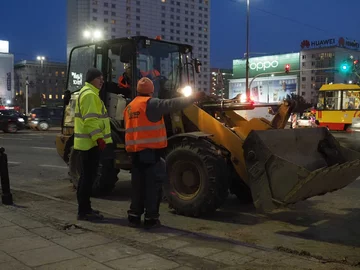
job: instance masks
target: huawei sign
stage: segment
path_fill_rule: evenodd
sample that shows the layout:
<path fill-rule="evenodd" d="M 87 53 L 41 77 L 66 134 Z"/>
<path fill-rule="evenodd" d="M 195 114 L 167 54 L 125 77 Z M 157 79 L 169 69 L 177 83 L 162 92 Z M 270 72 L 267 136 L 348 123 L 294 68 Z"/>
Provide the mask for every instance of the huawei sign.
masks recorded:
<path fill-rule="evenodd" d="M 309 48 L 310 46 L 310 42 L 307 40 L 303 40 L 301 43 L 301 48 L 306 48 L 304 47 Z"/>
<path fill-rule="evenodd" d="M 339 46 L 344 47 L 345 45 L 345 40 L 342 36 L 340 39 L 339 37 L 338 44 Z"/>
<path fill-rule="evenodd" d="M 360 49 L 360 44 L 354 40 L 351 40 L 341 37 L 337 40 L 334 38 L 322 40 L 312 41 L 307 40 L 303 40 L 300 45 L 302 49 L 309 48 L 319 48 L 335 46 L 343 47 L 353 49 Z"/>

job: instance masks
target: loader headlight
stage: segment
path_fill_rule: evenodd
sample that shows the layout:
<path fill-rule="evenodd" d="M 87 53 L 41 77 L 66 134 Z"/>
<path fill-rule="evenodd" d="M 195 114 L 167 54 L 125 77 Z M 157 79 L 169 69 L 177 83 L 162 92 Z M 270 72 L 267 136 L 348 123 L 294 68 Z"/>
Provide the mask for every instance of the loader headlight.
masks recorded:
<path fill-rule="evenodd" d="M 186 97 L 188 97 L 192 95 L 193 91 L 192 87 L 190 86 L 186 86 L 179 91 Z"/>
<path fill-rule="evenodd" d="M 247 100 L 246 94 L 241 94 L 240 98 L 240 102 L 243 103 L 245 103 Z"/>

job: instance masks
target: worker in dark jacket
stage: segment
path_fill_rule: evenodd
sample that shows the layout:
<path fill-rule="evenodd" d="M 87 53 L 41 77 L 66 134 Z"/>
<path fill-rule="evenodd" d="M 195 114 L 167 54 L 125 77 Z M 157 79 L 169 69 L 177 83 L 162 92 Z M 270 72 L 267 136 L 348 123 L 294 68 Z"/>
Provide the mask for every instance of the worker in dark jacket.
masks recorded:
<path fill-rule="evenodd" d="M 161 225 L 159 218 L 159 209 L 161 198 L 162 183 L 166 178 L 166 168 L 164 159 L 162 157 L 163 151 L 167 146 L 167 137 L 165 124 L 163 115 L 178 111 L 187 107 L 195 101 L 199 100 L 205 97 L 205 92 L 197 92 L 191 97 L 182 97 L 170 99 L 164 99 L 152 98 L 154 91 L 154 86 L 152 81 L 148 78 L 144 77 L 139 80 L 137 87 L 138 96 L 124 109 L 125 133 L 125 141 L 126 151 L 132 154 L 132 175 L 131 179 L 132 187 L 132 192 L 130 209 L 128 213 L 129 226 L 137 226 L 141 225 L 141 217 L 145 210 L 145 217 L 144 224 L 145 228 L 157 227 Z"/>

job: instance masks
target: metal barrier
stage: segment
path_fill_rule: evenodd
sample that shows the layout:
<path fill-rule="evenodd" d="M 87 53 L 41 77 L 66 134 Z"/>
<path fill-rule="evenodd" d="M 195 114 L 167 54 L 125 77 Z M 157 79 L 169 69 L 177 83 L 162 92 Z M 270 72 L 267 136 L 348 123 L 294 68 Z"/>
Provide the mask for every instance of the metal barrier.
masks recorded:
<path fill-rule="evenodd" d="M 10 189 L 10 183 L 8 169 L 8 165 L 7 154 L 5 153 L 5 149 L 2 147 L 0 147 L 0 176 L 1 180 L 2 196 L 2 203 L 6 205 L 11 205 L 13 204 L 13 200 L 12 195 Z"/>

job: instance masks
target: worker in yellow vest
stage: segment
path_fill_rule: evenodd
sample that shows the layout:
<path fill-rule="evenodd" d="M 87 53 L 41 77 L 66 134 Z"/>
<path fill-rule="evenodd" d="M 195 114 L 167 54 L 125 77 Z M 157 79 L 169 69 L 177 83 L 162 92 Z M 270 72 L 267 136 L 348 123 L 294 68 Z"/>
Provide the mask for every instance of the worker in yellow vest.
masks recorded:
<path fill-rule="evenodd" d="M 75 109 L 74 138 L 74 149 L 80 152 L 81 173 L 77 189 L 78 211 L 78 220 L 98 220 L 103 218 L 99 211 L 92 209 L 90 200 L 93 182 L 97 176 L 97 171 L 99 166 L 100 152 L 104 150 L 107 144 L 112 143 L 110 123 L 106 108 L 99 96 L 99 92 L 104 82 L 102 72 L 95 68 L 91 68 L 87 71 L 85 86 L 81 89 L 77 100 Z"/>
<path fill-rule="evenodd" d="M 163 157 L 163 152 L 167 145 L 167 133 L 163 115 L 182 110 L 192 104 L 193 102 L 205 98 L 205 92 L 198 92 L 189 97 L 181 97 L 169 99 L 165 99 L 153 98 L 154 88 L 153 81 L 146 77 L 142 77 L 138 82 L 137 87 L 138 96 L 124 109 L 125 133 L 125 143 L 126 151 L 131 154 L 132 160 L 131 180 L 132 188 L 131 204 L 128 213 L 129 226 L 137 227 L 141 225 L 141 217 L 145 210 L 145 216 L 144 227 L 148 229 L 160 226 L 159 213 L 159 209 L 161 198 L 162 185 L 166 177 L 166 166 Z"/>

